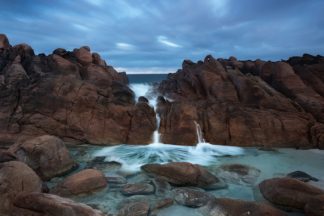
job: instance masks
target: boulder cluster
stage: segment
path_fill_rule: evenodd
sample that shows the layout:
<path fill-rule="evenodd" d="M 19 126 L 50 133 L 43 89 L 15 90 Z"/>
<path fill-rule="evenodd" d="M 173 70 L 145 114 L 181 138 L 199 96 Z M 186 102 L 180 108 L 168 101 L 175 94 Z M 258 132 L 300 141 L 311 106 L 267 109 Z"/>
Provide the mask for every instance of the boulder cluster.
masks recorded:
<path fill-rule="evenodd" d="M 157 128 L 161 134 L 160 142 L 193 146 L 198 140 L 196 129 L 198 123 L 201 128 L 203 137 L 208 142 L 226 145 L 272 147 L 317 148 L 324 148 L 324 57 L 307 55 L 291 58 L 286 61 L 266 62 L 261 60 L 251 61 L 239 61 L 233 57 L 226 59 L 216 59 L 209 55 L 202 61 L 195 63 L 189 60 L 184 61 L 181 69 L 156 86 L 156 94 L 160 95 L 156 111 L 149 105 L 147 99 L 143 97 L 135 101 L 134 92 L 129 88 L 126 73 L 118 72 L 101 58 L 99 54 L 91 52 L 90 48 L 86 46 L 70 51 L 58 47 L 51 55 L 40 54 L 36 55 L 28 44 L 11 45 L 6 35 L 0 35 L 0 144 L 13 144 L 20 138 L 33 137 L 41 135 L 55 135 L 68 142 L 103 145 L 126 144 L 147 144 L 152 142 L 153 133 Z M 157 126 L 156 113 L 160 116 L 161 122 Z"/>
<path fill-rule="evenodd" d="M 158 90 L 164 97 L 160 97 L 158 112 L 161 119 L 160 131 L 162 142 L 186 145 L 197 143 L 196 122 L 200 125 L 204 138 L 207 142 L 239 146 L 282 147 L 307 148 L 324 148 L 324 56 L 312 56 L 306 54 L 302 57 L 292 57 L 288 61 L 268 62 L 259 60 L 253 61 L 239 61 L 233 57 L 229 59 L 216 59 L 209 55 L 202 61 L 195 63 L 188 60 L 183 61 L 182 69 L 173 74 L 169 74 L 167 80 L 162 81 Z"/>
<path fill-rule="evenodd" d="M 16 142 L 18 138 L 27 138 L 42 135 L 55 135 L 66 141 L 77 143 L 88 143 L 101 145 L 125 143 L 151 143 L 152 135 L 156 127 L 156 119 L 154 111 L 145 101 L 135 103 L 133 91 L 128 86 L 128 80 L 125 73 L 119 73 L 105 62 L 98 53 L 91 53 L 90 48 L 85 46 L 71 52 L 61 48 L 54 50 L 51 55 L 40 54 L 36 55 L 31 47 L 26 44 L 11 46 L 5 35 L 0 35 L 0 144 L 11 144 Z"/>
<path fill-rule="evenodd" d="M 78 167 L 62 140 L 54 136 L 44 135 L 39 137 L 17 142 L 8 149 L 0 151 L 0 215 L 13 216 L 105 216 L 154 216 L 164 209 L 174 205 L 187 207 L 200 214 L 207 216 L 214 216 L 225 215 L 230 216 L 245 215 L 258 216 L 262 215 L 275 216 L 286 216 L 288 211 L 302 212 L 307 216 L 323 216 L 324 202 L 324 187 L 314 184 L 315 183 L 324 181 L 300 171 L 292 172 L 283 177 L 267 179 L 259 183 L 258 179 L 262 171 L 254 167 L 242 164 L 225 164 L 208 168 L 186 162 L 172 162 L 164 164 L 146 164 L 141 167 L 141 172 L 133 174 L 123 172 L 117 162 L 106 162 L 104 157 L 91 158 L 85 161 L 88 163 Z M 218 191 L 225 190 L 234 185 L 243 186 L 255 190 L 254 201 L 241 200 L 230 198 L 220 198 L 215 195 Z M 92 204 L 93 198 L 98 194 L 113 194 L 113 199 L 109 198 Z M 75 202 L 81 197 L 89 197 L 87 204 Z M 112 204 L 117 201 L 117 205 Z"/>

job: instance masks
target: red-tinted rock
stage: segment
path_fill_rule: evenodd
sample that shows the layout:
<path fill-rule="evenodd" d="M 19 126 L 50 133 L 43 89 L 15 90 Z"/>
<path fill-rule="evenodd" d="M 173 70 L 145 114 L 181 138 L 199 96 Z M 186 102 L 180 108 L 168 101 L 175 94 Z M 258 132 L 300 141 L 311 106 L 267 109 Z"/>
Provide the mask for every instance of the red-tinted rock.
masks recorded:
<path fill-rule="evenodd" d="M 41 192 L 42 184 L 41 179 L 37 176 L 35 172 L 25 164 L 21 162 L 15 161 L 8 162 L 2 163 L 0 165 L 0 215 L 11 215 L 9 214 L 12 210 L 14 201 L 19 194 L 25 192 Z"/>
<path fill-rule="evenodd" d="M 83 65 L 87 65 L 91 63 L 92 63 L 93 59 L 91 54 L 90 49 L 89 47 L 81 47 L 80 49 L 76 49 L 74 50 L 74 54 L 78 61 Z"/>
<path fill-rule="evenodd" d="M 147 164 L 142 166 L 142 170 L 147 172 L 158 176 L 163 177 L 169 182 L 174 185 L 187 186 L 195 186 L 203 188 L 207 188 L 212 186 L 222 188 L 226 187 L 226 185 L 208 171 L 200 166 L 185 162 L 173 162 L 165 164 Z"/>
<path fill-rule="evenodd" d="M 81 203 L 77 203 L 69 199 L 60 197 L 52 194 L 36 193 L 23 193 L 17 197 L 14 203 L 15 207 L 11 213 L 12 216 L 24 215 L 25 216 L 50 216 L 48 215 L 55 216 L 104 216 L 104 214 L 97 210 L 93 209 L 89 206 Z"/>
<path fill-rule="evenodd" d="M 68 177 L 61 183 L 56 186 L 52 191 L 54 193 L 63 196 L 68 196 L 82 194 L 90 193 L 106 187 L 107 185 L 107 181 L 104 175 L 104 174 L 97 170 L 93 169 L 87 169 L 79 172 Z"/>
<path fill-rule="evenodd" d="M 312 197 L 311 197 L 309 201 L 306 204 L 304 208 L 305 214 L 307 216 L 323 216 L 324 214 L 324 195 L 320 195 Z"/>
<path fill-rule="evenodd" d="M 53 136 L 46 135 L 20 142 L 18 142 L 12 146 L 8 149 L 15 154 L 19 160 L 27 164 L 38 173 L 39 176 L 44 180 L 48 180 L 56 176 L 62 175 L 69 171 L 76 165 L 70 156 L 69 152 L 62 140 Z"/>
<path fill-rule="evenodd" d="M 290 178 L 276 178 L 270 179 L 264 181 L 259 184 L 260 191 L 267 200 L 276 205 L 280 207 L 293 209 L 297 209 L 302 210 L 312 197 L 318 195 L 323 195 L 324 191 L 318 188 L 298 180 Z"/>

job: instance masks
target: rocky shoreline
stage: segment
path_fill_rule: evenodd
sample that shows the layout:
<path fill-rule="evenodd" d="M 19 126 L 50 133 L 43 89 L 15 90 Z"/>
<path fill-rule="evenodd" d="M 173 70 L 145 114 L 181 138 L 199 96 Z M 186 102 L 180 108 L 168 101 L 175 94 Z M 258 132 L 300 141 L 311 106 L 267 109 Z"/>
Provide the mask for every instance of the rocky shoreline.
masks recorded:
<path fill-rule="evenodd" d="M 322 216 L 324 204 L 324 179 L 318 179 L 303 172 L 299 171 L 288 173 L 284 176 L 257 181 L 262 170 L 243 164 L 223 164 L 216 167 L 206 167 L 186 162 L 172 162 L 164 164 L 146 164 L 141 167 L 141 172 L 135 174 L 118 172 L 120 165 L 105 161 L 105 157 L 101 157 L 86 159 L 87 165 L 77 168 L 77 163 L 61 140 L 53 136 L 45 135 L 29 140 L 15 144 L 7 150 L 0 150 L 0 215 L 9 216 L 43 216 L 47 215 L 58 216 L 104 216 L 154 216 L 164 209 L 174 206 L 181 206 L 192 209 L 197 215 L 210 216 L 226 215 L 231 216 L 245 215 L 258 216 L 262 215 L 277 216 L 299 215 L 314 216 Z M 230 185 L 240 185 L 254 190 L 254 201 L 250 201 L 214 196 L 218 191 L 227 189 Z M 99 201 L 102 205 L 94 204 L 90 202 L 97 193 L 112 194 L 112 196 Z M 89 205 L 75 202 L 85 197 L 90 197 Z M 116 169 L 118 174 L 109 174 L 108 169 Z M 43 149 L 52 149 L 44 153 Z M 112 206 L 107 210 L 106 205 Z"/>
<path fill-rule="evenodd" d="M 228 145 L 243 146 L 307 148 L 324 148 L 324 57 L 307 55 L 291 58 L 286 61 L 275 62 L 255 61 L 239 61 L 232 57 L 228 59 L 215 59 L 211 56 L 207 56 L 204 61 L 193 62 L 185 60 L 181 69 L 170 75 L 156 87 L 156 94 L 160 95 L 157 110 L 153 109 L 142 96 L 140 101 L 135 101 L 134 92 L 129 88 L 126 74 L 118 72 L 101 59 L 99 54 L 91 52 L 89 47 L 82 47 L 71 52 L 61 48 L 55 50 L 49 55 L 40 54 L 35 55 L 33 50 L 27 43 L 11 46 L 6 35 L 0 35 L 0 141 L 2 145 L 9 145 L 28 138 L 43 135 L 54 135 L 70 143 L 86 143 L 99 145 L 130 144 L 148 144 L 152 142 L 153 132 L 158 128 L 161 135 L 161 142 L 182 145 L 192 145 L 197 144 L 196 121 L 201 127 L 206 142 Z M 161 117 L 161 123 L 157 126 L 156 113 Z"/>

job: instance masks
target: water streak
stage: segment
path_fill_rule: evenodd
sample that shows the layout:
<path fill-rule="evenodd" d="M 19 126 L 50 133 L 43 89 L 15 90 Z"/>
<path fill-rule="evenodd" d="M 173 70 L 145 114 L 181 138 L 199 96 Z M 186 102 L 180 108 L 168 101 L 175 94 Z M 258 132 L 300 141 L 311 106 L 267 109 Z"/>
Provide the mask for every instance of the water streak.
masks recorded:
<path fill-rule="evenodd" d="M 153 86 L 149 84 L 132 84 L 131 83 L 130 88 L 134 91 L 136 102 L 140 96 L 142 96 L 146 97 L 149 101 L 149 104 L 154 108 L 155 112 L 157 108 L 157 95 L 153 93 Z M 159 128 L 160 122 L 160 118 L 157 113 L 156 116 L 157 127 L 153 134 L 153 143 L 160 143 L 160 135 L 158 130 Z"/>

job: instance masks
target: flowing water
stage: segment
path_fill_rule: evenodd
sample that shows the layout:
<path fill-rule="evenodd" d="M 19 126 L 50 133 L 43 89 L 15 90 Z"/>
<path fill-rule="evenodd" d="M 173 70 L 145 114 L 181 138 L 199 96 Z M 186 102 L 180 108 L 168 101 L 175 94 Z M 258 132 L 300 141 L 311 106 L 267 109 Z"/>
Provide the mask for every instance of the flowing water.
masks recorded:
<path fill-rule="evenodd" d="M 270 178 L 284 176 L 288 173 L 298 170 L 303 171 L 321 180 L 316 184 L 324 189 L 324 173 L 323 169 L 324 161 L 324 151 L 316 150 L 276 149 L 266 151 L 255 148 L 246 148 L 234 147 L 210 144 L 205 142 L 202 131 L 199 124 L 195 121 L 197 132 L 198 142 L 196 146 L 181 146 L 160 143 L 159 137 L 158 126 L 154 133 L 153 138 L 154 142 L 149 145 L 122 145 L 107 147 L 91 146 L 87 145 L 69 148 L 74 158 L 80 165 L 80 169 L 91 167 L 95 167 L 100 170 L 107 176 L 113 176 L 124 177 L 128 183 L 149 182 L 151 181 L 150 177 L 143 173 L 140 168 L 143 165 L 148 163 L 187 162 L 203 166 L 216 175 L 218 175 L 220 166 L 226 164 L 239 164 L 253 167 L 256 171 L 255 181 L 249 182 L 243 182 L 235 176 L 224 176 L 229 186 L 225 189 L 210 191 L 208 192 L 218 197 L 223 197 L 253 201 L 264 201 L 258 191 L 257 186 L 262 180 Z M 91 195 L 74 197 L 74 199 L 100 209 L 105 212 L 115 214 L 122 203 L 128 202 L 134 200 L 144 200 L 152 204 L 162 198 L 155 195 L 139 195 L 126 197 L 120 193 L 120 186 L 111 184 L 104 190 Z M 157 96 L 153 93 L 151 84 L 145 83 L 132 83 L 130 86 L 136 95 L 136 99 L 141 96 L 145 96 L 149 100 L 149 104 L 156 110 L 156 100 Z M 180 215 L 193 216 L 202 216 L 196 209 L 176 205 L 160 210 L 157 215 L 164 216 L 176 216 Z M 49 184 L 51 186 L 62 180 L 60 177 L 52 180 Z M 98 158 L 100 162 L 94 163 Z M 159 124 L 159 118 L 157 115 L 157 121 Z"/>

